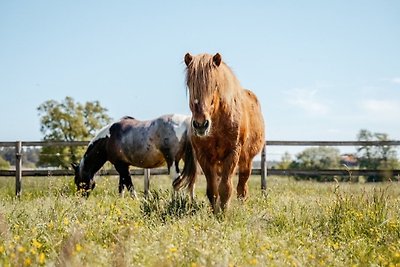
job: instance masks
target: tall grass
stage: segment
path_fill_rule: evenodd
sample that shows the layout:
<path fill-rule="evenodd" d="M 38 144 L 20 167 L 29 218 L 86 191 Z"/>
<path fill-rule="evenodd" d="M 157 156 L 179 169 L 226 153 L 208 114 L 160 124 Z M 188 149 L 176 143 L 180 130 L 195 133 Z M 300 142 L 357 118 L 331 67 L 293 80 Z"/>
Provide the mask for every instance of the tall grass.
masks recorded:
<path fill-rule="evenodd" d="M 15 200 L 13 178 L 0 178 L 0 266 L 225 266 L 400 266 L 400 188 L 398 183 L 370 184 L 352 184 L 297 182 L 289 178 L 269 177 L 267 197 L 263 196 L 259 189 L 259 177 L 252 177 L 250 184 L 250 198 L 244 203 L 234 199 L 225 215 L 214 216 L 210 210 L 205 194 L 205 185 L 202 176 L 196 190 L 197 198 L 193 204 L 183 193 L 172 198 L 171 183 L 168 177 L 161 176 L 151 179 L 152 195 L 146 199 L 133 200 L 129 197 L 121 198 L 117 192 L 117 179 L 113 177 L 99 178 L 96 189 L 87 200 L 76 195 L 71 177 L 59 178 L 24 178 L 22 197 Z M 143 189 L 141 180 L 135 178 L 134 182 L 139 191 Z"/>

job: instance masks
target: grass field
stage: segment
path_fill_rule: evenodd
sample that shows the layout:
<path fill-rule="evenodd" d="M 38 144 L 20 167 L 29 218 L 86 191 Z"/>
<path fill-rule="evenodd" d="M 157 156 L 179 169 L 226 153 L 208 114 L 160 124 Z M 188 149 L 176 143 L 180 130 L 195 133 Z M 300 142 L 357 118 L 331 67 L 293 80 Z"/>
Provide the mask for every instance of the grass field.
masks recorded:
<path fill-rule="evenodd" d="M 252 177 L 250 184 L 250 197 L 244 204 L 233 198 L 229 211 L 224 216 L 215 216 L 210 212 L 205 194 L 205 182 L 202 176 L 196 190 L 197 200 L 191 205 L 183 195 L 171 201 L 170 182 L 168 177 L 159 176 L 151 179 L 152 198 L 133 200 L 128 197 L 120 198 L 117 193 L 117 179 L 113 177 L 99 177 L 95 191 L 87 200 L 76 196 L 71 177 L 59 178 L 24 178 L 22 198 L 14 199 L 14 179 L 0 177 L 0 266 L 210 266 L 400 266 L 400 185 L 396 183 L 374 184 L 348 184 L 299 182 L 288 178 L 268 177 L 267 198 L 261 194 L 259 177 Z M 135 177 L 134 182 L 140 192 L 143 187 L 143 180 Z"/>

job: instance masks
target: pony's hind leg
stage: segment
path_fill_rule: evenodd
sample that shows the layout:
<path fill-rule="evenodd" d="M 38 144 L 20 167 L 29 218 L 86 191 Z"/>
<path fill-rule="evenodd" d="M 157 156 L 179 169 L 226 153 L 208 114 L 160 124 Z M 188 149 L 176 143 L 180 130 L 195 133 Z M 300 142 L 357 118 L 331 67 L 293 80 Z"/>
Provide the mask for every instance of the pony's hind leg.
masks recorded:
<path fill-rule="evenodd" d="M 174 161 L 173 164 L 175 166 L 172 166 L 167 163 L 168 164 L 167 166 L 169 175 L 173 183 L 180 175 L 179 165 L 179 161 Z"/>
<path fill-rule="evenodd" d="M 150 169 L 144 169 L 144 197 L 146 198 L 148 197 L 150 193 L 149 189 L 150 185 L 150 173 L 151 173 Z"/>
<path fill-rule="evenodd" d="M 239 178 L 237 188 L 237 195 L 238 199 L 244 200 L 247 198 L 248 190 L 248 184 L 247 184 L 251 171 L 252 164 L 251 160 L 244 160 L 239 162 Z"/>
<path fill-rule="evenodd" d="M 129 165 L 125 163 L 118 163 L 114 165 L 116 169 L 120 176 L 119 187 L 119 193 L 122 197 L 125 186 L 127 189 L 130 193 L 132 198 L 137 198 L 137 195 L 133 184 L 132 181 L 129 170 Z"/>
<path fill-rule="evenodd" d="M 195 198 L 194 192 L 195 188 L 195 183 L 193 182 L 194 183 L 190 183 L 188 187 L 188 189 L 190 197 L 191 202 L 193 203 Z"/>
<path fill-rule="evenodd" d="M 175 160 L 174 163 L 175 167 L 174 165 L 175 169 L 175 177 L 172 177 L 173 179 L 174 180 L 179 177 L 180 173 L 179 164 L 179 160 Z"/>

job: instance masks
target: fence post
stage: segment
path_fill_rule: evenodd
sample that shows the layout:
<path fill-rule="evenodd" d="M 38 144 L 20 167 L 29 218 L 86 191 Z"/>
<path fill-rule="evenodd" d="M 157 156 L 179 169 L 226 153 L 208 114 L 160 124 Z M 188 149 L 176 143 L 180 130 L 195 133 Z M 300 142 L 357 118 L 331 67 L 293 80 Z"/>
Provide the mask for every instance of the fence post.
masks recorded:
<path fill-rule="evenodd" d="M 266 152 L 266 143 L 265 143 L 262 150 L 261 157 L 261 189 L 263 193 L 265 193 L 267 186 L 267 182 L 266 177 L 267 179 L 267 169 Z"/>
<path fill-rule="evenodd" d="M 15 182 L 16 190 L 16 196 L 19 197 L 20 197 L 21 193 L 21 189 L 22 171 L 22 142 L 17 140 L 15 148 L 16 162 L 16 178 Z"/>
<path fill-rule="evenodd" d="M 145 197 L 147 197 L 149 192 L 149 183 L 150 173 L 150 169 L 144 169 L 144 193 Z"/>

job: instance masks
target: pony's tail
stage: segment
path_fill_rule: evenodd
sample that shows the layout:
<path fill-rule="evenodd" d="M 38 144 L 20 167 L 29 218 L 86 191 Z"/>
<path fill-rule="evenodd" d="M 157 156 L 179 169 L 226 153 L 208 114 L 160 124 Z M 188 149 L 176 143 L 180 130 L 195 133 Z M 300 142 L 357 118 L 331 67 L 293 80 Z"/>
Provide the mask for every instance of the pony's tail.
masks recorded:
<path fill-rule="evenodd" d="M 197 172 L 197 164 L 195 156 L 193 152 L 193 148 L 189 137 L 187 140 L 185 146 L 184 165 L 183 169 L 181 173 L 173 182 L 173 186 L 176 191 L 180 190 L 181 188 L 185 187 L 189 189 L 193 188 L 194 185 L 196 180 Z"/>

